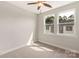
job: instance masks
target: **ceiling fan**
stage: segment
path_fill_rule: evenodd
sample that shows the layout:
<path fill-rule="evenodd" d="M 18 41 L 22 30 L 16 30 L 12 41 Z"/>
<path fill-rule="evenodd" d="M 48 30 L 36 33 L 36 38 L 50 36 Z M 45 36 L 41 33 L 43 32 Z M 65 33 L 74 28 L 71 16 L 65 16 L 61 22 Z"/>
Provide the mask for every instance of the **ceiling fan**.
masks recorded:
<path fill-rule="evenodd" d="M 45 2 L 47 1 L 38 1 L 36 2 L 27 3 L 27 5 L 32 5 L 36 4 L 37 6 L 37 10 L 40 10 L 41 7 L 44 6 L 51 8 L 53 7 L 47 3 Z"/>

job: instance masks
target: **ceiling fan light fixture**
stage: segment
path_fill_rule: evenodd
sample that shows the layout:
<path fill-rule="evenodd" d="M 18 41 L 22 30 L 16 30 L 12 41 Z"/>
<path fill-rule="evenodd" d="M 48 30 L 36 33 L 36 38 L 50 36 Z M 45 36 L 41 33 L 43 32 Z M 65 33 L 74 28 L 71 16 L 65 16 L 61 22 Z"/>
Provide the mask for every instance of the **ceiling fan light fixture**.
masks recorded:
<path fill-rule="evenodd" d="M 37 3 L 39 4 L 37 5 L 42 7 L 44 5 L 41 3 Z"/>

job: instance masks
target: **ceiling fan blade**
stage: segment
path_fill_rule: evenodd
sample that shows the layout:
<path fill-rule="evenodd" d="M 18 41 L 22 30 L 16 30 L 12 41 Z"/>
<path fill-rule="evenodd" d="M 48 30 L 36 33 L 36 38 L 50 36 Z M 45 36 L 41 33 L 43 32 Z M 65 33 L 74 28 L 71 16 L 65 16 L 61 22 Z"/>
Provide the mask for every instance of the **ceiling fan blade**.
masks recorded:
<path fill-rule="evenodd" d="M 52 6 L 46 3 L 43 3 L 44 6 L 52 8 Z"/>
<path fill-rule="evenodd" d="M 40 6 L 38 6 L 37 9 L 38 10 L 42 7 Z"/>
<path fill-rule="evenodd" d="M 33 4 L 37 4 L 39 2 L 35 2 L 31 3 L 26 3 L 29 5 Z"/>

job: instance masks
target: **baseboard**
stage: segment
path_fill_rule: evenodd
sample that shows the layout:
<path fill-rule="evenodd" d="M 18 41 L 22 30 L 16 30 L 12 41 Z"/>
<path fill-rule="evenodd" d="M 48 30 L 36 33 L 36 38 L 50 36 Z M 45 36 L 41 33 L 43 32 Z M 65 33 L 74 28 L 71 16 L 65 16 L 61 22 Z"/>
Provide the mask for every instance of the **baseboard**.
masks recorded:
<path fill-rule="evenodd" d="M 48 45 L 55 46 L 59 48 L 64 49 L 64 50 L 72 52 L 77 53 L 79 54 L 79 51 L 74 50 L 67 48 L 62 47 L 58 45 L 53 44 L 53 45 L 47 42 L 38 41 L 36 42 L 40 42 Z M 26 44 L 19 46 L 15 48 L 13 48 L 11 49 L 0 53 L 0 55 L 3 55 L 16 50 L 22 48 L 26 46 Z"/>
<path fill-rule="evenodd" d="M 26 44 L 24 45 L 22 45 L 11 49 L 0 53 L 0 55 L 3 55 L 16 50 L 26 46 Z"/>
<path fill-rule="evenodd" d="M 45 42 L 39 41 L 39 42 L 49 45 L 57 47 L 65 50 L 66 51 L 70 51 L 70 52 L 79 54 L 79 51 L 73 50 L 74 49 L 65 48 L 61 46 L 53 44 L 53 45 L 47 42 Z"/>

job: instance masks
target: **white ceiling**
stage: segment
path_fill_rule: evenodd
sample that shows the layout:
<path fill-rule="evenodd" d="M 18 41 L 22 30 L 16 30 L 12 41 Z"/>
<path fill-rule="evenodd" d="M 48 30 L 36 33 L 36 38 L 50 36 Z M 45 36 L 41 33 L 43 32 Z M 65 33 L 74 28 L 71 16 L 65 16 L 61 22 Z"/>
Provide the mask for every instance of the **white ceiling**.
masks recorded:
<path fill-rule="evenodd" d="M 27 3 L 31 2 L 35 2 L 33 1 L 7 1 L 10 3 L 14 5 L 24 9 L 27 10 L 28 10 L 37 14 L 40 13 L 40 11 L 37 10 L 37 6 L 35 5 L 27 5 Z M 51 5 L 52 5 L 53 8 L 49 8 L 44 6 L 41 8 L 41 12 L 43 12 L 45 12 L 49 10 L 54 9 L 59 7 L 73 2 L 74 1 L 47 1 L 45 2 Z"/>

